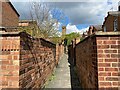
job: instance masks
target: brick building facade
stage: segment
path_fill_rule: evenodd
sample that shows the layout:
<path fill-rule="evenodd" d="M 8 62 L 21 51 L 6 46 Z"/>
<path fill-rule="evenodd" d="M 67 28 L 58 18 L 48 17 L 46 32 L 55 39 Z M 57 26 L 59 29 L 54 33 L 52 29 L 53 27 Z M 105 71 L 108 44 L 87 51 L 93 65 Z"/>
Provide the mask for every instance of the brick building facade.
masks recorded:
<path fill-rule="evenodd" d="M 82 38 L 84 38 L 97 32 L 102 32 L 102 25 L 93 25 L 89 26 L 89 29 L 85 32 L 82 34 Z"/>
<path fill-rule="evenodd" d="M 0 16 L 1 20 L 0 26 L 2 29 L 2 31 L 4 27 L 4 30 L 9 31 L 10 31 L 14 29 L 15 30 L 17 28 L 19 20 L 19 16 L 21 16 L 19 14 L 9 0 L 0 0 L 0 7 L 2 8 L 0 12 L 1 14 L 1 18 Z"/>
<path fill-rule="evenodd" d="M 111 11 L 107 13 L 109 14 L 107 15 L 109 16 L 105 17 L 105 20 L 102 27 L 103 27 L 103 31 L 106 32 L 120 31 L 120 11 Z"/>
<path fill-rule="evenodd" d="M 35 20 L 20 20 L 19 22 L 19 26 L 24 27 L 30 26 L 33 27 L 33 26 L 38 24 L 37 23 Z"/>
<path fill-rule="evenodd" d="M 90 35 L 96 32 L 102 31 L 102 25 L 93 25 L 89 27 L 87 34 Z"/>

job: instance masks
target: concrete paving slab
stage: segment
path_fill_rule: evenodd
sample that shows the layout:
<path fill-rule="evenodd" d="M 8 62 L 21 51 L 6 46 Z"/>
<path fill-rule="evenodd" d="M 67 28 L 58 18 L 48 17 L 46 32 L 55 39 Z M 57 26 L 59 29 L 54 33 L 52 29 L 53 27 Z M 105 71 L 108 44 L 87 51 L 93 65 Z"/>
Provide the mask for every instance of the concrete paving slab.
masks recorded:
<path fill-rule="evenodd" d="M 52 88 L 52 89 L 57 88 L 61 88 L 66 90 L 67 89 L 71 90 L 75 85 L 75 89 L 76 87 L 79 88 L 80 88 L 80 84 L 78 80 L 78 78 L 75 73 L 74 70 L 74 69 L 68 62 L 68 55 L 66 54 L 64 54 L 59 63 L 57 68 L 55 69 L 55 73 L 54 71 L 52 78 L 53 76 L 52 80 L 48 81 L 46 85 L 45 84 L 45 89 Z"/>

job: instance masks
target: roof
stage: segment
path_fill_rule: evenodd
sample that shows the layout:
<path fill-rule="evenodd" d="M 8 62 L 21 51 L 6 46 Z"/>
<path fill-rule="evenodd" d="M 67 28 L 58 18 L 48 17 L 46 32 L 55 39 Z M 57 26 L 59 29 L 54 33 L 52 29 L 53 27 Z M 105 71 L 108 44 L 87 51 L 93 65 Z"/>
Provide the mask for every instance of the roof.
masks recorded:
<path fill-rule="evenodd" d="M 15 12 L 18 16 L 19 17 L 20 16 L 16 9 L 14 7 L 10 1 L 9 3 L 10 5 Z"/>
<path fill-rule="evenodd" d="M 99 31 L 100 30 L 102 30 L 102 25 L 94 25 L 93 27 Z"/>
<path fill-rule="evenodd" d="M 120 16 L 120 11 L 110 11 L 109 10 L 108 15 L 116 16 Z"/>
<path fill-rule="evenodd" d="M 7 2 L 15 12 L 18 16 L 19 18 L 20 15 L 19 14 L 12 4 L 9 0 L 0 0 L 0 1 L 5 2 Z"/>
<path fill-rule="evenodd" d="M 120 11 L 109 11 L 107 17 L 106 16 L 102 26 L 103 27 L 106 21 L 109 16 L 109 15 L 117 17 L 118 16 L 120 16 Z"/>

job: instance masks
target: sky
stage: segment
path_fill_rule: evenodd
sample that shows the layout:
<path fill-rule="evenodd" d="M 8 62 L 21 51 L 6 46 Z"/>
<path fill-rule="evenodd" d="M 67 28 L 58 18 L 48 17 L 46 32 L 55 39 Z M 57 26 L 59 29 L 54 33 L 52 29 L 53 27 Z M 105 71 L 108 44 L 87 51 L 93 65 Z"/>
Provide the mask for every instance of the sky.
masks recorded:
<path fill-rule="evenodd" d="M 59 28 L 61 32 L 61 26 L 64 25 L 65 25 L 67 29 L 67 33 L 76 32 L 82 33 L 88 29 L 90 25 L 102 25 L 105 17 L 107 16 L 107 12 L 110 11 L 117 11 L 118 9 L 118 4 L 119 0 L 86 0 L 88 1 L 82 0 L 64 0 L 64 3 L 63 0 L 44 0 L 42 1 L 49 2 L 51 7 L 56 8 L 59 10 L 60 10 L 60 12 L 64 14 L 65 20 L 61 21 L 59 21 Z M 32 2 L 29 0 L 23 0 L 25 1 L 19 0 L 10 0 L 19 13 L 20 15 L 20 19 L 29 19 L 28 10 L 29 12 L 29 2 Z M 41 0 L 33 0 L 38 2 Z"/>

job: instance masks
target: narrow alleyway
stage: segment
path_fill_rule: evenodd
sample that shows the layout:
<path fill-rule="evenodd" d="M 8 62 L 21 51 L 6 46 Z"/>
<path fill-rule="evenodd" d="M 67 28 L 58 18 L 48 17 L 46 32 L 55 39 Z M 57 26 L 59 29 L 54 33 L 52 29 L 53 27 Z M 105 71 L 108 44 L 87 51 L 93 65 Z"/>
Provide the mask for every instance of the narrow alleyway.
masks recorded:
<path fill-rule="evenodd" d="M 80 84 L 76 74 L 75 70 L 72 65 L 71 66 L 68 62 L 68 55 L 66 54 L 64 54 L 60 61 L 58 66 L 55 70 L 55 71 L 48 82 L 46 83 L 45 88 L 69 88 L 67 89 L 76 88 L 80 88 Z"/>

